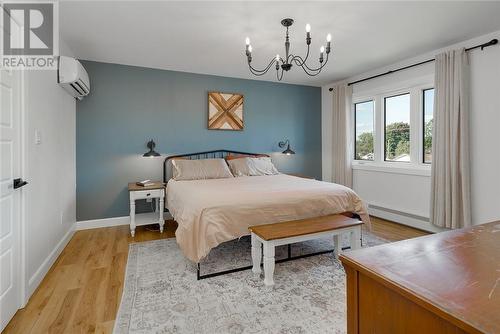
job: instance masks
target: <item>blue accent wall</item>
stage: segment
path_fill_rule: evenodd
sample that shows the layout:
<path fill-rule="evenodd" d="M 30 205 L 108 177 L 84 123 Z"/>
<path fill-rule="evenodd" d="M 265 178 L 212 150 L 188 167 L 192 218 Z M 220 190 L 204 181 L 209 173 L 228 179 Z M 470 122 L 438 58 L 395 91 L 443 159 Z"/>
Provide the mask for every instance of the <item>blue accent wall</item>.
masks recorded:
<path fill-rule="evenodd" d="M 82 61 L 91 79 L 91 94 L 77 103 L 76 131 L 77 193 L 77 221 L 123 216 L 129 215 L 127 183 L 145 179 L 162 180 L 162 161 L 166 154 L 195 152 L 217 149 L 227 149 L 261 153 L 271 153 L 274 161 L 280 171 L 307 175 L 321 179 L 321 88 L 315 87 L 212 76 L 88 61 Z M 244 131 L 207 130 L 208 100 L 207 91 L 236 92 L 244 95 Z M 157 144 L 157 151 L 164 155 L 159 158 L 143 158 L 142 154 L 147 151 L 146 143 L 152 137 Z M 285 138 L 289 138 L 296 155 L 284 156 L 276 143 Z"/>

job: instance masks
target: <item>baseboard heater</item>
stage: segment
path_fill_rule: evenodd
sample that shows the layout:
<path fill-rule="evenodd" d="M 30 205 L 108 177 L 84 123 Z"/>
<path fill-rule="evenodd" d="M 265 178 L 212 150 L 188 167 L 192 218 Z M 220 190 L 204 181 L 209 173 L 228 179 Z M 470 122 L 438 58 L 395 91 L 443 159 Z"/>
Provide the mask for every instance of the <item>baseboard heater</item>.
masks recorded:
<path fill-rule="evenodd" d="M 394 214 L 398 215 L 428 223 L 430 222 L 429 218 L 418 215 L 400 211 L 398 210 L 388 208 L 376 205 L 369 204 L 368 206 L 370 210 L 371 209 L 383 211 Z"/>

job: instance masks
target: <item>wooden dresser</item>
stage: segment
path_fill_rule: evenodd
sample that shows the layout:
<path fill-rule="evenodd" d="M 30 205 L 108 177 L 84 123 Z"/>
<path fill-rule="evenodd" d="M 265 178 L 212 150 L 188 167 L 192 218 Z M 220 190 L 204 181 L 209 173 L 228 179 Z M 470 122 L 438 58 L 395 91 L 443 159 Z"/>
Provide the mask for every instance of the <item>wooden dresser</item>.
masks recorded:
<path fill-rule="evenodd" d="M 345 253 L 340 258 L 345 268 L 347 276 L 347 325 L 349 334 L 360 333 L 386 334 L 391 333 L 421 333 L 425 334 L 438 333 L 500 333 L 500 221 L 470 228 L 440 233 Z"/>

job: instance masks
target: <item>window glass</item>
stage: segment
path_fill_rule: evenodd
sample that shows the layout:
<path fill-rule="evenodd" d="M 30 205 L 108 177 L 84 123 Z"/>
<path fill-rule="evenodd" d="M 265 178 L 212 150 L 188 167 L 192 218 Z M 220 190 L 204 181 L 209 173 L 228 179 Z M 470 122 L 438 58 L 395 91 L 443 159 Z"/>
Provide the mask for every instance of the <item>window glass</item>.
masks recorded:
<path fill-rule="evenodd" d="M 356 141 L 355 150 L 355 160 L 374 160 L 374 101 L 368 101 L 355 104 L 355 137 Z"/>
<path fill-rule="evenodd" d="M 423 163 L 432 163 L 432 137 L 433 121 L 434 99 L 434 89 L 427 89 L 423 91 Z"/>
<path fill-rule="evenodd" d="M 385 98 L 384 99 L 384 109 L 385 115 L 384 119 L 385 123 L 385 161 L 410 162 L 410 94 L 404 94 Z"/>

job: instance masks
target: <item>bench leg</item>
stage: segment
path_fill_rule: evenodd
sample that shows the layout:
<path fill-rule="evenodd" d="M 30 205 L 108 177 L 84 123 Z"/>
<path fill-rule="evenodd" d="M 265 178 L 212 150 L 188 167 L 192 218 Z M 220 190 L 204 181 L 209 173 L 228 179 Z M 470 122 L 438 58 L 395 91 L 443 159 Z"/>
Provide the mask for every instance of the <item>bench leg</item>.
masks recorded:
<path fill-rule="evenodd" d="M 256 238 L 254 233 L 252 233 L 251 236 L 251 243 L 252 247 L 251 251 L 252 259 L 253 263 L 252 272 L 256 274 L 261 274 L 261 270 L 260 263 L 261 265 L 262 247 L 261 249 L 262 243 Z"/>
<path fill-rule="evenodd" d="M 130 232 L 132 237 L 135 237 L 135 232 L 136 228 L 135 221 L 135 200 L 131 200 L 130 205 Z"/>
<path fill-rule="evenodd" d="M 350 245 L 352 250 L 358 249 L 361 248 L 361 226 L 357 226 L 351 231 L 350 236 Z"/>
<path fill-rule="evenodd" d="M 340 239 L 340 235 L 337 234 L 333 236 L 334 252 L 334 258 L 338 260 L 340 252 L 341 252 Z"/>
<path fill-rule="evenodd" d="M 274 245 L 270 244 L 269 242 L 265 242 L 264 245 L 264 272 L 265 276 L 264 283 L 267 287 L 268 286 L 274 285 L 273 274 L 274 274 L 275 260 L 275 249 Z"/>

